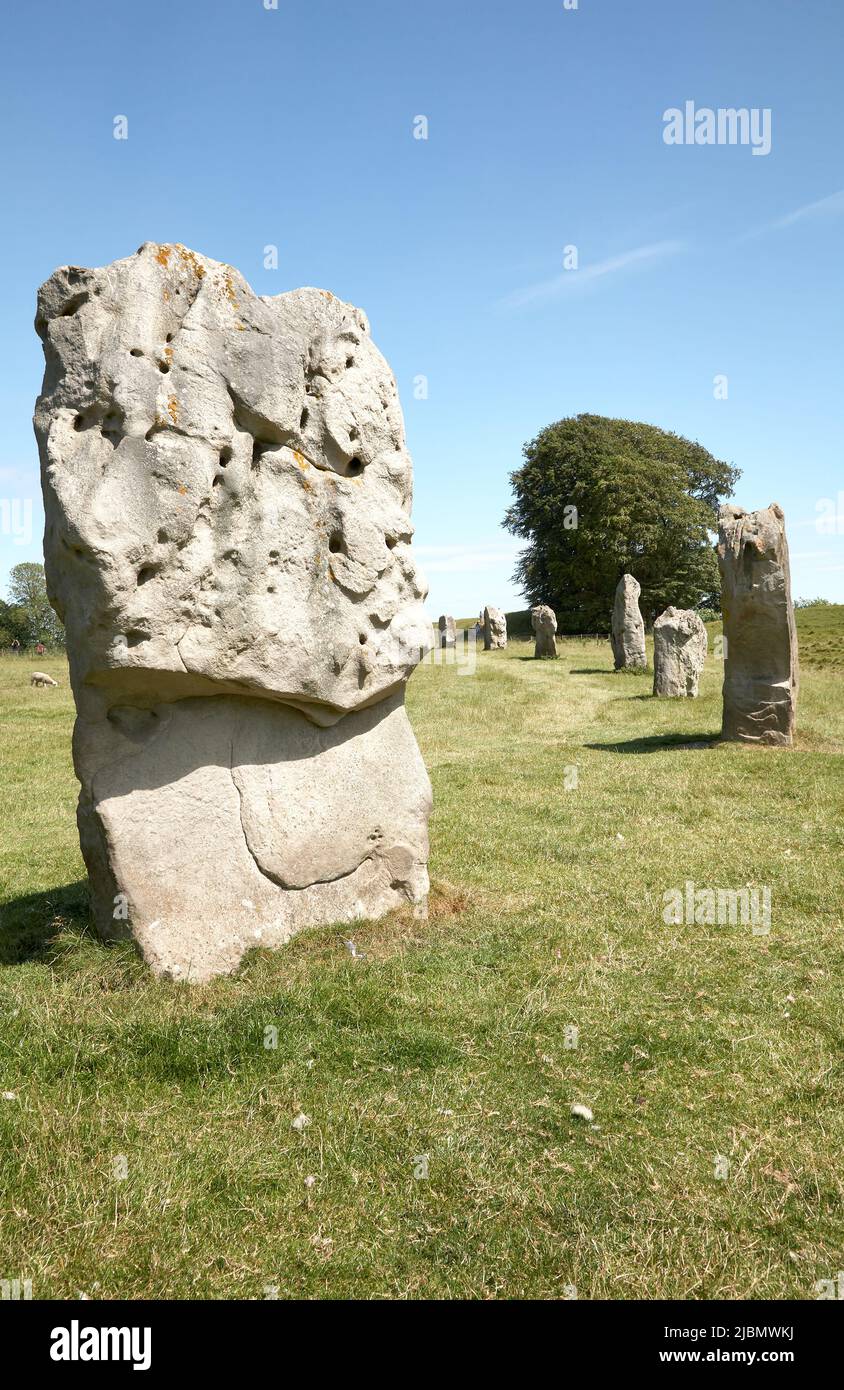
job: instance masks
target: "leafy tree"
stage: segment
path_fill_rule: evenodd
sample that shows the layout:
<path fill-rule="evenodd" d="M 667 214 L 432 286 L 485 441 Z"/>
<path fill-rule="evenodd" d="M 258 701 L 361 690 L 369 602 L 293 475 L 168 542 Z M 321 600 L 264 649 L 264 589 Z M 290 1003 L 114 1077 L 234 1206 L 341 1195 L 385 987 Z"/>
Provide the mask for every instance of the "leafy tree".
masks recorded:
<path fill-rule="evenodd" d="M 22 562 L 11 569 L 8 590 L 12 604 L 23 612 L 26 625 L 26 640 L 30 642 L 42 641 L 52 644 L 64 644 L 64 628 L 48 600 L 43 565 L 35 562 Z"/>
<path fill-rule="evenodd" d="M 29 639 L 29 628 L 25 612 L 21 608 L 10 605 L 0 599 L 0 649 L 10 647 L 15 639 L 21 646 L 25 645 Z"/>
<path fill-rule="evenodd" d="M 554 608 L 562 631 L 608 631 L 616 583 L 624 572 L 632 573 L 642 586 L 641 609 L 648 626 L 668 606 L 720 609 L 720 583 L 712 535 L 720 500 L 731 495 L 739 472 L 694 442 L 647 424 L 584 414 L 550 424 L 524 446 L 524 465 L 510 476 L 516 498 L 505 514 L 504 527 L 529 542 L 518 562 L 514 578 L 531 604 L 546 602 Z"/>

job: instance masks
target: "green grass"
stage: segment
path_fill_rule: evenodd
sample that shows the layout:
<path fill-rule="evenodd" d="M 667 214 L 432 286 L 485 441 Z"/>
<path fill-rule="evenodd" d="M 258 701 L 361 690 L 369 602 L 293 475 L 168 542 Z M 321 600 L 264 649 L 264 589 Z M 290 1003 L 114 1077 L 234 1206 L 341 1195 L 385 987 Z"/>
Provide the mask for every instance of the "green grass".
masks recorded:
<path fill-rule="evenodd" d="M 581 1298 L 812 1298 L 814 1280 L 833 1277 L 844 1261 L 844 1007 L 842 933 L 844 716 L 837 673 L 804 661 L 797 749 L 789 752 L 712 744 L 720 723 L 720 668 L 709 658 L 699 701 L 653 701 L 649 675 L 613 675 L 608 644 L 570 640 L 557 662 L 533 662 L 528 642 L 480 656 L 473 678 L 450 666 L 423 666 L 410 683 L 408 705 L 434 784 L 432 917 L 425 923 L 403 915 L 354 929 L 364 960 L 352 960 L 335 929 L 305 933 L 278 953 L 254 952 L 236 976 L 194 988 L 153 980 L 128 946 L 104 947 L 87 932 L 69 744 L 73 708 L 61 662 L 38 662 L 64 682 L 59 690 L 31 691 L 25 658 L 0 660 L 2 868 L 0 899 L 0 1090 L 17 1096 L 0 1102 L 0 1278 L 32 1278 L 34 1297 L 260 1298 L 271 1284 L 286 1298 L 557 1297 L 573 1284 Z M 663 893 L 690 878 L 699 886 L 771 885 L 772 930 L 663 924 Z M 595 1127 L 569 1114 L 575 1100 L 592 1107 Z M 289 1128 L 300 1107 L 312 1120 L 301 1134 Z M 428 1180 L 414 1178 L 414 1160 L 428 1155 Z M 730 1177 L 714 1178 L 717 1155 L 730 1159 Z M 266 1026 L 278 1027 L 278 1049 L 263 1047 Z M 578 788 L 564 791 L 565 769 L 577 766 Z"/>

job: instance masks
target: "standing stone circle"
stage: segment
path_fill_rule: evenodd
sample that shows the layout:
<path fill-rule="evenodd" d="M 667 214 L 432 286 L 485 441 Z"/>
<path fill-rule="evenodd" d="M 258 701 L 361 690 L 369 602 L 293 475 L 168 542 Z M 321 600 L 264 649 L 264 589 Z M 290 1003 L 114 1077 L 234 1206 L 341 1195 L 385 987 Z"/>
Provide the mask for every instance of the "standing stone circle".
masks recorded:
<path fill-rule="evenodd" d="M 555 635 L 557 630 L 556 614 L 548 605 L 539 605 L 531 609 L 531 618 L 532 626 L 535 636 L 535 658 L 543 658 L 547 657 L 556 658 L 558 654 Z"/>
<path fill-rule="evenodd" d="M 408 900 L 424 910 L 431 786 L 404 708 L 405 683 L 431 639 L 411 546 L 411 465 L 394 378 L 371 339 L 366 315 L 323 290 L 305 288 L 271 297 L 257 296 L 236 270 L 177 245 L 144 244 L 135 255 L 100 269 L 61 267 L 39 291 L 36 328 L 43 341 L 47 368 L 35 415 L 46 513 L 45 564 L 50 598 L 65 623 L 75 708 L 74 761 L 81 788 L 77 818 L 97 926 L 106 937 L 132 934 L 155 972 L 197 981 L 232 969 L 251 946 L 279 946 L 303 927 L 382 914 Z"/>
<path fill-rule="evenodd" d="M 611 640 L 616 670 L 642 669 L 646 666 L 645 632 L 643 619 L 639 607 L 638 601 L 641 590 L 639 582 L 630 574 L 624 574 L 616 587 L 612 618 Z"/>
<path fill-rule="evenodd" d="M 708 648 L 708 638 L 704 623 L 693 610 L 681 610 L 671 606 L 655 622 L 653 631 L 654 641 L 654 695 L 664 697 L 698 697 L 699 683 Z"/>
<path fill-rule="evenodd" d="M 754 513 L 729 504 L 720 508 L 718 555 L 722 587 L 722 604 L 725 653 L 722 738 L 758 744 L 792 746 L 799 686 L 798 646 L 791 593 L 789 557 L 783 510 L 775 503 Z"/>
<path fill-rule="evenodd" d="M 506 617 L 502 610 L 493 606 L 486 606 L 482 614 L 482 627 L 485 651 L 507 648 L 507 626 Z"/>
<path fill-rule="evenodd" d="M 441 648 L 454 647 L 456 644 L 456 626 L 454 616 L 446 615 L 441 615 L 438 620 L 439 640 L 439 644 Z"/>

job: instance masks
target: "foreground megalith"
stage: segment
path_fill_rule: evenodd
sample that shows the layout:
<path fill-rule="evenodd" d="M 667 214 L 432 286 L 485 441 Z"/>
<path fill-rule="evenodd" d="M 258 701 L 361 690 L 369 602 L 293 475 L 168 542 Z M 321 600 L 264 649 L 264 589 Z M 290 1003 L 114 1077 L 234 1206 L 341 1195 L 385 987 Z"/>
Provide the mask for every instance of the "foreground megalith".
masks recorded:
<path fill-rule="evenodd" d="M 721 575 L 724 642 L 723 738 L 751 743 L 790 746 L 793 740 L 799 684 L 798 648 L 791 592 L 789 558 L 783 510 L 776 504 L 752 513 L 728 503 L 720 508 L 718 558 Z"/>
<path fill-rule="evenodd" d="M 671 606 L 654 622 L 654 695 L 662 697 L 698 697 L 699 683 L 708 648 L 708 639 L 705 625 L 694 610 L 681 610 Z"/>
<path fill-rule="evenodd" d="M 548 605 L 537 605 L 531 611 L 531 618 L 532 626 L 535 636 L 535 658 L 557 657 L 556 635 L 557 627 L 556 615 Z"/>
<path fill-rule="evenodd" d="M 640 669 L 646 667 L 645 628 L 638 601 L 641 589 L 637 580 L 631 574 L 624 574 L 616 587 L 612 617 L 611 640 L 616 670 Z"/>
<path fill-rule="evenodd" d="M 153 969 L 185 980 L 231 970 L 252 945 L 276 946 L 305 926 L 379 915 L 404 902 L 425 904 L 430 784 L 404 708 L 404 684 L 431 638 L 411 549 L 411 467 L 395 383 L 361 311 L 316 288 L 259 298 L 235 270 L 176 245 L 145 244 L 134 256 L 101 269 L 61 268 L 40 289 L 36 325 L 44 344 L 47 371 L 35 414 L 46 513 L 45 560 L 50 597 L 65 623 L 76 714 L 74 763 L 81 786 L 78 821 L 96 923 L 105 936 L 133 934 Z"/>
<path fill-rule="evenodd" d="M 502 610 L 494 606 L 486 606 L 481 616 L 481 623 L 484 641 L 484 651 L 507 648 L 507 626 L 506 617 Z"/>

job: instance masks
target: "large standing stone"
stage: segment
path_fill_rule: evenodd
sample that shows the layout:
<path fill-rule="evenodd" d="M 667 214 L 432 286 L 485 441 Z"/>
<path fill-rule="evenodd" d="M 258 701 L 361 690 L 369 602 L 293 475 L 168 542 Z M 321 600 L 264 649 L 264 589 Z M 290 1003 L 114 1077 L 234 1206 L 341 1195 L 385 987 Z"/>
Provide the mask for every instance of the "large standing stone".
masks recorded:
<path fill-rule="evenodd" d="M 77 715 L 73 754 L 81 788 L 78 819 L 96 923 L 106 936 L 133 933 L 152 968 L 179 978 L 202 979 L 233 968 L 251 945 L 276 946 L 305 926 L 380 914 L 404 902 L 425 903 L 430 784 L 404 709 L 404 684 L 431 638 L 411 549 L 411 466 L 395 384 L 361 311 L 316 288 L 259 298 L 235 270 L 176 245 L 145 244 L 135 256 L 98 270 L 62 267 L 39 292 L 36 327 L 45 344 L 46 372 L 35 415 L 46 512 L 45 556 L 49 593 L 65 624 Z"/>
<path fill-rule="evenodd" d="M 718 556 L 721 574 L 725 659 L 722 738 L 747 742 L 791 746 L 793 739 L 799 683 L 797 638 L 791 594 L 789 556 L 782 508 L 775 504 L 750 514 L 731 504 L 720 509 Z"/>
<path fill-rule="evenodd" d="M 441 648 L 454 647 L 456 644 L 456 626 L 454 616 L 446 615 L 441 615 L 438 620 L 439 644 Z"/>
<path fill-rule="evenodd" d="M 531 610 L 531 617 L 532 625 L 535 636 L 535 658 L 554 657 L 558 656 L 556 642 L 557 620 L 554 612 L 548 605 L 538 605 Z"/>
<path fill-rule="evenodd" d="M 641 589 L 637 580 L 631 574 L 624 574 L 620 580 L 616 590 L 612 618 L 612 646 L 614 657 L 615 669 L 639 669 L 646 667 L 645 629 L 638 602 Z"/>
<path fill-rule="evenodd" d="M 488 606 L 483 609 L 482 620 L 482 626 L 484 641 L 484 650 L 494 650 L 506 648 L 507 644 L 507 627 L 506 616 L 498 607 Z"/>
<path fill-rule="evenodd" d="M 698 697 L 699 683 L 708 648 L 708 640 L 705 625 L 693 610 L 681 610 L 669 606 L 654 624 L 654 695 L 665 697 Z"/>

